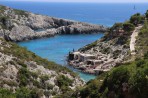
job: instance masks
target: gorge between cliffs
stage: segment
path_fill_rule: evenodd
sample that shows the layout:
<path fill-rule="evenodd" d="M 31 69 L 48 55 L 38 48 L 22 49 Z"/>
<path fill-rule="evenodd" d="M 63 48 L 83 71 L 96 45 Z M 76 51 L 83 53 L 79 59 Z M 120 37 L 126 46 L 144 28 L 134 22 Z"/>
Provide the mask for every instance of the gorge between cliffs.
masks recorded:
<path fill-rule="evenodd" d="M 49 60 L 54 61 L 59 64 L 66 66 L 69 68 L 74 71 L 79 73 L 81 78 L 87 81 L 96 77 L 93 75 L 86 74 L 79 71 L 68 66 L 67 66 L 66 61 L 66 55 L 68 55 L 68 53 L 74 49 L 76 50 L 88 44 L 93 42 L 99 38 L 103 37 L 103 32 L 107 31 L 108 28 L 101 25 L 88 24 L 88 23 L 74 21 L 63 19 L 55 18 L 47 16 L 35 14 L 28 12 L 20 10 L 9 8 L 11 7 L 0 6 L 1 7 L 1 11 L 2 17 L 1 15 L 2 24 L 0 32 L 0 36 L 8 41 L 16 42 L 20 42 L 18 44 L 22 46 L 26 47 L 40 56 Z M 33 47 L 30 49 L 29 46 Z M 47 44 L 46 45 L 46 46 L 43 45 Z M 32 41 L 32 46 L 31 44 Z"/>
<path fill-rule="evenodd" d="M 131 4 L 109 4 L 67 3 L 57 3 L 35 2 L 0 1 L 0 3 L 7 6 L 0 5 L 0 98 L 148 98 L 148 42 L 148 8 L 147 4 L 136 4 L 136 8 L 131 9 Z"/>

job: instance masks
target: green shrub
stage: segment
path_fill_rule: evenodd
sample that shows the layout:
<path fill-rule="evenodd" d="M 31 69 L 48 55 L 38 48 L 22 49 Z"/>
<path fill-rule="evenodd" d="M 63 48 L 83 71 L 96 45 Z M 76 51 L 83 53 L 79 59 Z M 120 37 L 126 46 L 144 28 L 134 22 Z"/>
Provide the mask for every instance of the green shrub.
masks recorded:
<path fill-rule="evenodd" d="M 129 78 L 129 70 L 128 72 L 127 68 L 121 67 L 119 67 L 114 70 L 113 71 L 107 78 L 107 85 L 109 90 L 113 90 L 117 92 L 121 90 L 120 87 L 123 85 L 121 84 L 125 82 L 126 83 L 127 83 Z"/>
<path fill-rule="evenodd" d="M 16 98 L 30 98 L 30 94 L 31 90 L 27 89 L 29 88 L 22 87 L 16 91 Z"/>
<path fill-rule="evenodd" d="M 47 75 L 44 75 L 40 76 L 41 81 L 44 82 L 48 80 L 49 80 L 50 77 Z"/>
<path fill-rule="evenodd" d="M 134 14 L 132 17 L 131 15 L 130 22 L 131 23 L 135 25 L 143 23 L 144 17 L 139 14 L 141 13 L 136 13 L 138 14 Z"/>
<path fill-rule="evenodd" d="M 15 14 L 19 15 L 23 15 L 27 17 L 28 17 L 28 15 L 25 11 L 21 10 L 18 10 L 16 9 L 14 10 Z"/>
<path fill-rule="evenodd" d="M 142 65 L 144 65 L 146 63 L 145 60 L 140 60 L 136 62 L 136 66 L 138 67 L 142 67 Z"/>
<path fill-rule="evenodd" d="M 20 84 L 20 86 L 25 86 L 29 83 L 30 79 L 30 72 L 26 69 L 28 68 L 21 68 L 18 73 L 18 77 Z"/>
<path fill-rule="evenodd" d="M 133 24 L 126 22 L 123 24 L 123 28 L 126 32 L 130 32 L 134 30 L 135 28 L 135 26 Z"/>
<path fill-rule="evenodd" d="M 0 98 L 16 98 L 15 94 L 12 93 L 12 91 L 5 89 L 0 88 Z"/>
<path fill-rule="evenodd" d="M 9 17 L 5 16 L 0 16 L 0 20 L 1 26 L 3 29 L 8 29 L 7 24 L 7 20 L 8 22 Z"/>
<path fill-rule="evenodd" d="M 148 9 L 145 14 L 145 15 L 148 20 Z"/>
<path fill-rule="evenodd" d="M 115 23 L 110 29 L 110 31 L 118 30 L 123 28 L 123 23 Z"/>
<path fill-rule="evenodd" d="M 148 74 L 147 72 L 146 74 L 145 71 L 147 71 L 148 72 L 148 68 L 146 69 L 138 70 L 135 75 L 134 75 L 132 79 L 133 79 L 131 82 L 130 86 L 130 90 L 129 90 L 132 95 L 136 95 L 137 98 L 147 98 L 148 96 L 148 92 L 147 94 L 148 90 L 147 87 L 148 89 L 148 78 L 146 78 Z"/>
<path fill-rule="evenodd" d="M 144 54 L 144 58 L 147 59 L 148 59 L 148 51 Z"/>
<path fill-rule="evenodd" d="M 64 86 L 68 86 L 72 85 L 73 81 L 67 77 L 63 75 L 59 75 L 57 78 L 57 84 L 60 88 Z"/>
<path fill-rule="evenodd" d="M 53 89 L 54 85 L 47 83 L 49 84 L 45 84 L 47 85 L 47 89 L 49 90 Z"/>

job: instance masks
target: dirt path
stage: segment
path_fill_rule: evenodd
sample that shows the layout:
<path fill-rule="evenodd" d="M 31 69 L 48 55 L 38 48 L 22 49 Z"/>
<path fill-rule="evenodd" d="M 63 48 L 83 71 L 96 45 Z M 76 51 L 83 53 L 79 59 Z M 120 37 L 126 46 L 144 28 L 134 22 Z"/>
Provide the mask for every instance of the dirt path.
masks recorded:
<path fill-rule="evenodd" d="M 134 55 L 135 53 L 135 48 L 136 36 L 137 38 L 139 31 L 140 33 L 140 29 L 143 27 L 141 26 L 137 26 L 139 27 L 136 27 L 131 36 L 130 47 L 131 54 Z"/>

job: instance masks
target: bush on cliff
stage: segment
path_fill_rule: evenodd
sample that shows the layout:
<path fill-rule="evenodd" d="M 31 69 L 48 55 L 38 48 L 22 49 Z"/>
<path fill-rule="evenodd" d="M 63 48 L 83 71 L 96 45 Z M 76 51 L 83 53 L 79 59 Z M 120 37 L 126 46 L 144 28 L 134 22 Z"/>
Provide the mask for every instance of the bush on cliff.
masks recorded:
<path fill-rule="evenodd" d="M 144 56 L 144 53 L 145 55 L 148 51 L 148 23 L 146 20 L 144 24 L 144 25 L 140 31 L 139 35 L 137 36 L 136 45 L 137 52 L 136 55 L 140 57 L 140 56 Z"/>
<path fill-rule="evenodd" d="M 123 65 L 113 69 L 113 70 L 106 75 L 103 76 L 106 77 L 102 80 L 104 80 L 101 84 L 100 80 L 103 78 L 98 77 L 98 78 L 92 81 L 88 82 L 86 86 L 80 90 L 80 96 L 83 98 L 119 98 L 125 98 L 129 97 L 140 98 L 147 98 L 148 96 L 148 76 L 148 59 L 138 59 L 140 60 L 131 63 L 123 64 Z"/>
<path fill-rule="evenodd" d="M 148 20 L 148 9 L 145 14 L 145 15 Z"/>
<path fill-rule="evenodd" d="M 63 75 L 61 75 L 57 77 L 57 85 L 61 88 L 63 92 L 66 92 L 72 90 L 68 87 L 72 85 L 73 81 L 67 77 Z"/>
<path fill-rule="evenodd" d="M 134 30 L 135 28 L 136 27 L 132 24 L 128 22 L 125 22 L 123 25 L 123 30 L 127 31 L 125 32 L 130 32 Z"/>
<path fill-rule="evenodd" d="M 130 22 L 131 23 L 135 25 L 137 25 L 143 23 L 144 17 L 139 14 L 141 13 L 136 13 L 138 14 L 134 14 L 132 17 L 131 15 Z"/>
<path fill-rule="evenodd" d="M 8 16 L 0 16 L 0 25 L 2 28 L 3 29 L 8 29 L 7 24 L 7 22 L 9 18 Z"/>

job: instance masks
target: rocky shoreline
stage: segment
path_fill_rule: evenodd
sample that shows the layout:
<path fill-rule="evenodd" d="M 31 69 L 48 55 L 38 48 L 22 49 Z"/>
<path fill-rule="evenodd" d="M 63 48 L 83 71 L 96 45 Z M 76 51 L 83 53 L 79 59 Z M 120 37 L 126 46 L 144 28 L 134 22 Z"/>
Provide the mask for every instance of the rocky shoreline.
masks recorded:
<path fill-rule="evenodd" d="M 132 33 L 133 31 L 134 33 L 134 28 L 132 25 L 133 29 L 130 30 L 132 31 L 126 31 L 123 27 L 124 24 L 115 24 L 110 30 L 110 31 L 106 33 L 104 37 L 99 40 L 96 41 L 82 48 L 77 51 L 70 52 L 68 56 L 68 61 L 69 65 L 82 71 L 83 72 L 91 74 L 101 74 L 99 73 L 110 71 L 112 68 L 117 66 L 126 61 L 130 55 L 130 46 L 128 42 L 131 38 L 130 37 Z M 131 27 L 131 24 L 127 24 L 130 25 Z"/>
<path fill-rule="evenodd" d="M 108 28 L 101 25 L 97 25 L 80 22 L 69 20 L 56 18 L 42 15 L 35 14 L 28 12 L 20 10 L 18 10 L 3 6 L 0 6 L 1 8 L 0 27 L 0 37 L 4 37 L 6 40 L 15 41 L 13 42 L 35 39 L 44 37 L 48 37 L 53 36 L 59 34 L 89 34 L 93 33 L 106 32 Z"/>
<path fill-rule="evenodd" d="M 85 73 L 97 75 L 103 73 L 101 72 L 106 72 L 111 70 L 113 67 L 118 66 L 118 64 L 122 63 L 122 62 L 125 58 L 126 57 L 128 56 L 129 47 L 125 47 L 124 45 L 119 45 L 115 46 L 108 44 L 110 43 L 98 42 L 97 46 L 94 47 L 88 50 L 82 51 L 84 50 L 80 50 L 73 52 L 71 52 L 68 56 L 68 61 L 69 65 L 74 67 L 75 68 L 80 70 Z M 109 50 L 106 51 L 102 51 L 106 49 L 107 49 Z M 86 48 L 85 46 L 84 49 Z M 115 56 L 116 54 L 116 58 Z"/>

